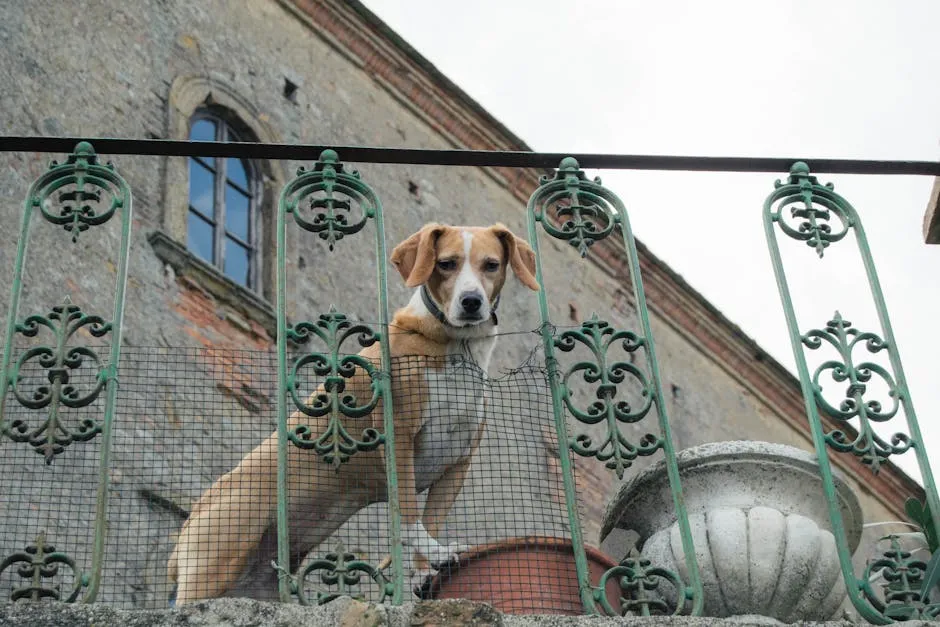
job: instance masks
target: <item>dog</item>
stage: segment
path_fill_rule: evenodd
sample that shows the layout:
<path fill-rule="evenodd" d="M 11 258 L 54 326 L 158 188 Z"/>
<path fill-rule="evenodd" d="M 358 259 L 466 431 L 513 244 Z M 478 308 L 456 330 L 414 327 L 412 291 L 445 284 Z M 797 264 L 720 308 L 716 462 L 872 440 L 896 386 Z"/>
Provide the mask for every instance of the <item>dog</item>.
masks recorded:
<path fill-rule="evenodd" d="M 496 311 L 502 289 L 510 270 L 524 286 L 537 291 L 535 256 L 528 243 L 499 223 L 489 227 L 459 227 L 429 223 L 393 249 L 391 260 L 409 288 L 416 288 L 408 304 L 395 313 L 388 335 L 393 363 L 391 382 L 394 413 L 394 440 L 403 544 L 411 570 L 423 573 L 450 561 L 470 548 L 460 544 L 441 545 L 436 539 L 461 489 L 484 429 L 482 385 L 462 395 L 473 400 L 462 403 L 449 402 L 440 387 L 432 385 L 435 377 L 447 379 L 448 357 L 464 357 L 477 364 L 485 376 L 498 335 Z M 221 596 L 242 596 L 276 601 L 278 573 L 272 565 L 277 553 L 277 432 L 273 433 L 203 493 L 184 524 L 168 562 L 168 577 L 175 582 L 177 604 Z M 337 468 L 310 451 L 288 444 L 288 473 L 290 558 L 289 573 L 295 572 L 308 552 L 327 538 L 354 513 L 372 503 L 387 500 L 384 448 L 357 452 Z M 360 399 L 372 398 L 371 377 L 360 367 L 345 383 L 345 391 Z M 297 411 L 289 417 L 289 430 L 305 424 L 315 436 L 325 431 L 330 416 L 311 418 Z M 381 399 L 364 422 L 380 432 L 384 431 Z M 380 362 L 380 346 L 376 343 L 358 353 L 378 366 Z M 417 497 L 426 488 L 428 493 L 423 513 L 419 514 Z M 408 356 L 409 367 L 396 367 L 396 356 Z"/>

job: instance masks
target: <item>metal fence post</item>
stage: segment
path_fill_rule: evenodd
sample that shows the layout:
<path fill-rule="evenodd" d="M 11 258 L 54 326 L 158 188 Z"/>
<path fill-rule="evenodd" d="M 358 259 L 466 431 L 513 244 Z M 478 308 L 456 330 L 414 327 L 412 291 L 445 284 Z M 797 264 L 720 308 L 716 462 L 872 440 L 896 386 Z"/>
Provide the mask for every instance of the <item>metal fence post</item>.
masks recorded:
<path fill-rule="evenodd" d="M 628 608 L 641 614 L 650 615 L 650 605 L 630 591 L 639 580 L 667 579 L 677 586 L 676 613 L 700 614 L 703 606 L 703 591 L 682 493 L 678 467 L 666 410 L 635 243 L 625 207 L 618 197 L 602 185 L 600 179 L 588 180 L 575 159 L 569 157 L 562 160 L 554 176 L 544 176 L 528 203 L 528 239 L 536 255 L 537 279 L 542 286 L 539 296 L 542 335 L 554 412 L 569 520 L 582 602 L 587 613 L 615 613 L 606 593 L 606 583 L 611 577 L 617 579 Z M 595 585 L 590 579 L 577 509 L 577 497 L 570 453 L 595 458 L 621 478 L 636 457 L 653 455 L 661 449 L 664 455 L 685 554 L 689 582 L 682 582 L 677 574 L 658 569 L 622 564 L 610 570 Z M 590 246 L 620 228 L 632 278 L 632 287 L 641 325 L 641 335 L 613 327 L 595 316 L 576 329 L 557 334 L 550 317 L 538 241 L 538 223 L 551 236 L 568 242 L 585 257 Z M 632 444 L 620 430 L 619 423 L 636 423 L 649 414 L 654 407 L 660 431 L 660 437 Z M 643 388 L 646 402 L 639 408 L 622 407 L 613 401 L 616 386 L 628 376 L 634 378 Z M 583 424 L 606 423 L 606 439 L 599 445 L 577 435 L 569 436 L 567 414 Z M 568 382 L 578 376 L 596 385 L 596 401 L 587 409 L 578 407 L 571 396 Z M 607 352 L 617 343 L 627 352 L 644 351 L 648 360 L 648 373 L 627 362 L 610 362 Z M 562 374 L 554 349 L 567 353 L 579 345 L 592 352 L 594 362 L 578 362 Z"/>
<path fill-rule="evenodd" d="M 90 142 L 79 142 L 64 164 L 53 161 L 48 171 L 30 186 L 25 201 L 15 262 L 0 374 L 0 434 L 14 441 L 30 445 L 50 463 L 74 442 L 89 441 L 101 434 L 92 561 L 88 572 L 63 552 L 51 548 L 55 539 L 42 532 L 24 552 L 15 553 L 0 561 L 0 572 L 15 566 L 28 583 L 12 591 L 11 600 L 50 598 L 67 601 L 81 600 L 88 603 L 95 599 L 100 583 L 106 531 L 112 425 L 116 411 L 122 328 L 132 220 L 132 198 L 129 186 L 110 164 L 101 166 Z M 70 302 L 68 296 L 46 314 L 34 314 L 20 320 L 19 307 L 31 222 L 36 211 L 48 222 L 63 228 L 75 243 L 83 233 L 120 215 L 121 238 L 111 322 L 85 312 Z M 92 403 L 104 392 L 104 414 L 101 420 L 86 419 L 73 429 L 61 421 L 60 408 L 80 408 Z M 47 371 L 49 383 L 29 396 L 19 390 L 21 369 L 34 362 Z M 97 338 L 110 334 L 110 356 L 105 364 L 90 347 L 69 344 L 79 329 Z M 9 397 L 30 410 L 42 410 L 47 414 L 38 428 L 32 428 L 22 419 L 11 419 L 7 412 Z M 89 362 L 97 368 L 96 384 L 84 392 L 69 384 L 69 372 Z M 40 345 L 26 350 L 13 362 L 15 336 L 36 337 L 41 331 L 54 335 L 54 345 Z M 41 580 L 56 576 L 58 569 L 43 565 L 67 565 L 74 575 L 73 589 L 64 594 L 54 585 Z"/>
<path fill-rule="evenodd" d="M 940 602 L 929 603 L 929 590 L 921 590 L 924 569 L 897 547 L 889 548 L 882 559 L 870 564 L 861 577 L 855 575 L 832 475 L 830 451 L 852 454 L 877 473 L 881 464 L 890 457 L 913 449 L 921 472 L 934 527 L 940 529 L 940 500 L 911 400 L 876 270 L 862 223 L 854 207 L 828 184 L 822 186 L 803 161 L 792 164 L 787 182 L 777 181 L 763 208 L 764 229 L 801 384 L 805 408 L 811 429 L 845 583 L 851 601 L 864 619 L 877 624 L 887 624 L 896 620 L 927 619 L 940 615 Z M 854 232 L 881 328 L 881 334 L 859 331 L 837 311 L 824 327 L 803 333 L 797 320 L 778 243 L 776 227 L 791 239 L 805 242 L 822 259 L 828 247 Z M 876 567 L 910 572 L 903 582 L 886 582 L 880 595 L 873 590 L 869 577 Z M 887 442 L 874 431 L 874 424 L 889 422 L 903 409 L 909 433 L 897 432 Z M 820 378 L 828 374 L 834 381 L 847 383 L 845 396 L 833 405 L 823 394 Z M 806 353 L 824 346 L 834 349 L 841 360 L 826 360 L 811 373 Z M 865 396 L 873 376 L 887 386 L 891 400 L 889 407 Z M 823 412 L 837 423 L 848 424 L 849 420 L 858 419 L 858 433 L 853 438 L 840 428 L 825 432 L 821 417 Z M 863 356 L 884 351 L 888 357 L 891 371 Z"/>
<path fill-rule="evenodd" d="M 390 551 L 392 559 L 392 580 L 370 564 L 352 559 L 340 549 L 333 560 L 316 560 L 296 577 L 291 573 L 279 578 L 279 594 L 287 602 L 294 592 L 302 604 L 308 602 L 302 588 L 304 579 L 313 570 L 336 570 L 340 561 L 344 572 L 360 572 L 368 575 L 380 585 L 383 599 L 389 597 L 394 604 L 402 603 L 403 569 L 397 474 L 395 461 L 393 411 L 390 376 L 392 366 L 389 347 L 386 250 L 382 206 L 374 191 L 360 179 L 358 172 L 347 172 L 334 150 L 323 151 L 311 170 L 300 168 L 297 175 L 281 192 L 277 214 L 276 286 L 278 375 L 277 415 L 278 419 L 278 565 L 284 574 L 290 563 L 288 520 L 287 461 L 289 444 L 314 451 L 327 463 L 341 464 L 358 451 L 374 450 L 384 445 L 388 498 Z M 317 234 L 332 249 L 343 237 L 359 232 L 370 219 L 375 219 L 379 326 L 377 333 L 365 325 L 354 324 L 335 310 L 320 316 L 316 322 L 301 322 L 287 326 L 286 223 L 289 214 L 303 231 Z M 333 378 L 349 376 L 348 365 L 365 370 L 372 379 L 372 398 L 355 408 L 340 402 L 336 390 L 324 384 L 330 399 L 326 407 L 314 409 L 297 395 L 296 373 L 315 359 L 328 367 Z M 367 429 L 359 439 L 348 432 L 342 423 L 341 416 L 362 416 L 374 409 L 381 400 L 383 415 L 383 434 Z M 288 399 L 297 411 L 309 416 L 330 416 L 326 433 L 309 434 L 303 424 L 292 431 L 288 427 Z M 362 346 L 380 342 L 380 368 L 358 356 L 340 356 L 340 347 L 346 339 L 357 335 Z M 315 337 L 327 345 L 327 351 L 303 354 L 288 368 L 287 341 L 304 343 Z M 347 218 L 348 201 L 340 199 L 335 193 L 357 202 L 362 210 L 361 220 L 350 222 Z M 333 595 L 318 597 L 319 603 L 329 600 Z M 304 211 L 313 211 L 313 217 L 305 217 Z"/>

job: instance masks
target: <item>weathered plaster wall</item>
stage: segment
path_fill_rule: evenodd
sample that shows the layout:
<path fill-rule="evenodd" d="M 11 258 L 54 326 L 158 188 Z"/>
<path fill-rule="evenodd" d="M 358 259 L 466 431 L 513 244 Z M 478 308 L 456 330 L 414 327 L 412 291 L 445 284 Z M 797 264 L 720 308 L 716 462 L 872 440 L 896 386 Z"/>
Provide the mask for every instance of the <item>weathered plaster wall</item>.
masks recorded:
<path fill-rule="evenodd" d="M 8 0 L 0 1 L 0 73 L 7 77 L 0 95 L 3 134 L 141 137 L 171 137 L 171 84 L 180 76 L 206 76 L 240 95 L 283 142 L 448 148 L 458 145 L 459 129 L 441 128 L 415 93 L 403 94 L 369 69 L 381 60 L 362 61 L 327 33 L 319 34 L 287 3 L 240 0 L 136 0 L 120 3 L 39 3 L 24 12 Z M 134 234 L 126 312 L 126 355 L 112 469 L 110 533 L 100 600 L 136 607 L 161 607 L 166 599 L 165 558 L 185 512 L 205 487 L 273 428 L 271 340 L 263 328 L 234 307 L 205 292 L 193 276 L 179 276 L 156 256 L 146 236 L 167 224 L 168 198 L 185 190 L 163 158 L 123 156 L 113 159 L 134 190 Z M 764 393 L 745 387 L 733 370 L 663 315 L 655 315 L 653 324 L 677 447 L 728 439 L 751 438 L 808 446 L 807 437 L 781 418 L 785 412 Z M 483 537 L 564 530 L 565 523 L 548 413 L 519 425 L 512 410 L 493 408 L 490 433 L 449 526 L 449 541 L 470 532 L 466 518 L 476 507 L 489 509 L 486 520 L 498 522 Z M 2 482 L 10 497 L 0 512 L 0 554 L 22 549 L 42 529 L 83 564 L 89 556 L 98 442 L 74 444 L 49 467 L 23 445 L 3 441 Z M 384 202 L 390 247 L 428 221 L 481 224 L 499 221 L 524 234 L 524 213 L 518 190 L 502 185 L 501 174 L 477 169 L 362 164 L 358 169 Z M 117 225 L 112 223 L 71 243 L 62 229 L 36 224 L 20 314 L 44 312 L 68 295 L 75 304 L 109 317 L 116 264 Z M 371 228 L 342 242 L 331 255 L 318 240 L 291 232 L 288 249 L 292 319 L 312 318 L 333 304 L 368 321 L 375 320 L 375 258 Z M 576 324 L 596 312 L 618 326 L 635 327 L 635 314 L 623 286 L 599 265 L 579 260 L 573 248 L 545 239 L 543 245 L 548 290 L 556 325 Z M 31 181 L 45 171 L 48 155 L 0 154 L 0 268 L 12 268 L 22 200 Z M 501 304 L 502 331 L 515 333 L 501 341 L 493 368 L 499 372 L 521 364 L 539 343 L 536 298 L 513 282 Z M 617 481 L 600 464 L 577 460 L 587 542 L 596 545 L 600 514 Z M 868 521 L 896 519 L 902 515 L 882 497 L 856 482 Z M 363 553 L 381 547 L 382 509 L 378 505 L 358 518 L 376 535 Z M 396 274 L 388 286 L 394 307 L 409 297 Z M 282 95 L 285 76 L 300 86 L 295 104 Z M 507 528 L 523 494 L 527 519 Z M 283 162 L 272 165 L 287 179 L 300 164 Z M 9 293 L 10 272 L 0 274 L 0 292 Z M 270 303 L 273 288 L 268 282 L 263 295 Z"/>

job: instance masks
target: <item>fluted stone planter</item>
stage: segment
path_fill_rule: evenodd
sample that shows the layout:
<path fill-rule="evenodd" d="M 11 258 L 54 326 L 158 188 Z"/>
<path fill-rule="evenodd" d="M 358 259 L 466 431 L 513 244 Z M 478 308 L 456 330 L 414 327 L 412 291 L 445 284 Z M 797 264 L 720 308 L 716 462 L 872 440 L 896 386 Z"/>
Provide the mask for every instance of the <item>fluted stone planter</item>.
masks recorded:
<path fill-rule="evenodd" d="M 846 596 L 815 455 L 790 446 L 760 442 L 736 441 L 707 444 L 679 452 L 678 459 L 684 495 L 704 587 L 705 616 L 764 615 L 787 623 L 802 620 L 826 620 L 833 617 Z M 641 553 L 655 565 L 670 569 L 688 582 L 688 573 L 664 462 L 660 462 L 629 481 L 609 504 L 601 534 L 602 541 L 615 527 L 638 532 Z M 863 519 L 859 501 L 838 473 L 835 479 L 850 548 L 854 553 L 861 535 Z M 662 583 L 660 592 L 665 599 L 675 598 L 670 584 Z"/>

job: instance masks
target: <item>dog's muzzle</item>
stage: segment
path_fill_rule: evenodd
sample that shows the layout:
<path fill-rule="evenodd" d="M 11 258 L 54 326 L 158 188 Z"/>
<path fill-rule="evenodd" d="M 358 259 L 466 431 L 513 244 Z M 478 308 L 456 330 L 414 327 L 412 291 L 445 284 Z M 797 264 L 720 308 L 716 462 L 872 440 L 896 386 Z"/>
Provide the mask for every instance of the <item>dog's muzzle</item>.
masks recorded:
<path fill-rule="evenodd" d="M 461 313 L 459 319 L 471 322 L 478 322 L 482 320 L 481 310 L 483 306 L 483 296 L 477 292 L 473 291 L 462 294 L 459 301 L 461 309 Z"/>
<path fill-rule="evenodd" d="M 477 292 L 464 292 L 460 297 L 461 314 L 459 320 L 468 324 L 462 326 L 471 326 L 481 323 L 485 320 L 480 313 L 483 307 L 483 296 Z M 428 311 L 440 322 L 446 326 L 453 327 L 457 326 L 449 321 L 444 313 L 434 300 L 426 286 L 422 284 L 421 291 L 421 298 Z M 498 324 L 496 311 L 501 297 L 497 296 L 490 307 L 490 319 L 494 325 Z"/>

